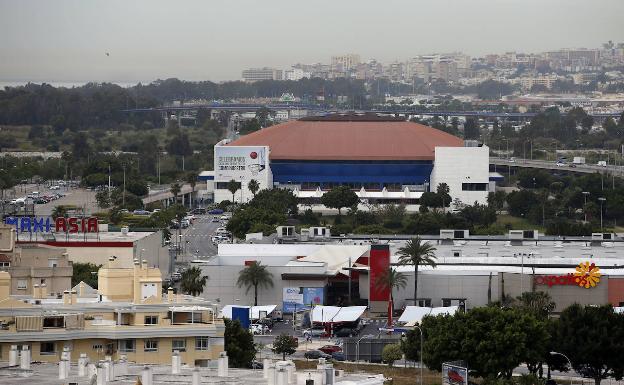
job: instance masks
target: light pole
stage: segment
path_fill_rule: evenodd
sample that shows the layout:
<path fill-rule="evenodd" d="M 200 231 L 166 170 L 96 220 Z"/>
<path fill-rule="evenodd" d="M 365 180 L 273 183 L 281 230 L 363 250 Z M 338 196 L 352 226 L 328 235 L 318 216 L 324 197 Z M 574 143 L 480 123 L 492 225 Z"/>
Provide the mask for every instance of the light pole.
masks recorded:
<path fill-rule="evenodd" d="M 587 203 L 587 197 L 590 193 L 591 192 L 583 191 L 582 193 L 584 197 L 584 205 L 583 209 L 584 213 L 584 218 L 585 224 L 587 221 L 587 216 L 586 207 L 585 207 Z"/>
<path fill-rule="evenodd" d="M 558 352 L 552 351 L 551 350 L 550 355 L 559 355 L 563 356 L 567 360 L 570 365 L 570 369 L 573 370 L 571 361 L 565 354 Z M 569 382 L 572 383 L 572 381 Z"/>
<path fill-rule="evenodd" d="M 420 385 L 423 385 L 423 344 L 424 342 L 422 329 L 417 325 L 413 325 L 419 330 L 420 334 L 420 381 Z"/>
<path fill-rule="evenodd" d="M 598 199 L 600 202 L 600 222 L 601 232 L 603 229 L 603 202 L 606 201 L 606 198 L 602 197 L 599 197 Z"/>

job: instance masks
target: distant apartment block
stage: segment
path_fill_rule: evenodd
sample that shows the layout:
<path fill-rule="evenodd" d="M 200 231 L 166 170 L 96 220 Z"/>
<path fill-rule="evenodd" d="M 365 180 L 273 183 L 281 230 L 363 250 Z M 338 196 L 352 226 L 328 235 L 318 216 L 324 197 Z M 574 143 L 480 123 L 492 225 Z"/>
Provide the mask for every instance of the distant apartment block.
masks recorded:
<path fill-rule="evenodd" d="M 356 54 L 347 54 L 343 55 L 337 56 L 332 56 L 331 61 L 331 65 L 332 71 L 339 72 L 344 72 L 354 70 L 361 61 L 360 56 Z"/>
<path fill-rule="evenodd" d="M 242 71 L 242 77 L 244 81 L 248 82 L 252 82 L 264 80 L 283 80 L 283 74 L 282 70 L 266 67 L 261 68 L 255 68 L 247 69 Z"/>
<path fill-rule="evenodd" d="M 292 69 L 285 70 L 284 73 L 284 80 L 288 80 L 295 81 L 300 80 L 304 78 L 310 78 L 311 76 L 310 72 L 307 72 L 300 68 L 290 68 Z"/>

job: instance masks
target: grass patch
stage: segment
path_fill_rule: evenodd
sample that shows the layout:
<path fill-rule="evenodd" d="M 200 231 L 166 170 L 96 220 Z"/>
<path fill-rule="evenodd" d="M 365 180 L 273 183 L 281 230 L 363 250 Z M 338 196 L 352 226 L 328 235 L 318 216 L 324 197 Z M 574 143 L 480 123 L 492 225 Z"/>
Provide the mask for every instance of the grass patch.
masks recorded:
<path fill-rule="evenodd" d="M 544 232 L 546 230 L 541 225 L 537 225 L 530 222 L 527 219 L 518 217 L 512 216 L 508 214 L 498 214 L 496 224 L 497 225 L 504 227 L 508 226 L 512 229 L 525 230 L 532 229 L 536 229 L 540 231 L 540 232 Z"/>

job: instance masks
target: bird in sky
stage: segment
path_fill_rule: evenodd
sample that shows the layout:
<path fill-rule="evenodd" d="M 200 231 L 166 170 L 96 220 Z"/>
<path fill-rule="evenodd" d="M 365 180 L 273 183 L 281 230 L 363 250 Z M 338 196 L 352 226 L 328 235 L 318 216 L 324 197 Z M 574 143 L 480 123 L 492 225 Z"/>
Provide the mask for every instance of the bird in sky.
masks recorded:
<path fill-rule="evenodd" d="M 110 56 L 110 55 L 107 51 L 106 54 L 105 52 L 106 56 Z"/>

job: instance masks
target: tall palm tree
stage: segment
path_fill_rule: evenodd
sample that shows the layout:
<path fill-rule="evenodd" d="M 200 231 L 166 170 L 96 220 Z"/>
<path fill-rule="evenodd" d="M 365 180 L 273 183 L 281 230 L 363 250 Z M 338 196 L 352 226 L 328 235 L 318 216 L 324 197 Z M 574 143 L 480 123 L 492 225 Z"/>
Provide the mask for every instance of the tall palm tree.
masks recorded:
<path fill-rule="evenodd" d="M 177 204 L 177 199 L 179 194 L 181 190 L 181 187 L 179 183 L 178 182 L 174 182 L 176 183 L 171 184 L 170 188 L 170 192 L 174 195 L 174 204 Z"/>
<path fill-rule="evenodd" d="M 264 288 L 273 287 L 273 278 L 272 273 L 267 270 L 265 266 L 256 261 L 254 261 L 239 272 L 239 276 L 237 282 L 238 286 L 246 286 L 246 294 L 253 286 L 254 290 L 254 306 L 258 306 L 258 287 Z"/>
<path fill-rule="evenodd" d="M 186 182 L 191 186 L 192 190 L 192 192 L 190 202 L 190 207 L 192 208 L 194 207 L 193 202 L 194 204 L 193 199 L 195 188 L 197 183 L 198 173 L 194 172 L 188 172 L 186 176 Z"/>
<path fill-rule="evenodd" d="M 180 288 L 184 293 L 189 295 L 196 296 L 200 295 L 203 291 L 209 276 L 202 276 L 200 267 L 191 267 L 182 273 L 181 280 L 181 284 Z"/>
<path fill-rule="evenodd" d="M 434 252 L 436 248 L 427 242 L 423 242 L 417 235 L 417 237 L 407 241 L 406 245 L 398 250 L 399 262 L 402 265 L 414 265 L 414 301 L 416 305 L 418 287 L 418 271 L 420 265 L 429 265 L 435 268 L 436 264 L 435 260 L 436 258 Z"/>
<path fill-rule="evenodd" d="M 232 196 L 232 203 L 236 202 L 235 201 L 235 194 L 239 189 L 239 183 L 232 179 L 227 184 L 227 189 L 231 192 Z"/>
<path fill-rule="evenodd" d="M 402 273 L 397 271 L 391 267 L 387 267 L 377 278 L 375 284 L 384 290 L 389 290 L 389 299 L 392 304 L 393 302 L 393 289 L 404 289 L 407 285 L 407 277 Z M 390 318 L 390 314 L 388 317 Z"/>
<path fill-rule="evenodd" d="M 259 191 L 260 187 L 259 183 L 255 179 L 251 179 L 248 184 L 247 186 L 250 191 L 253 195 L 255 198 L 256 193 Z"/>

